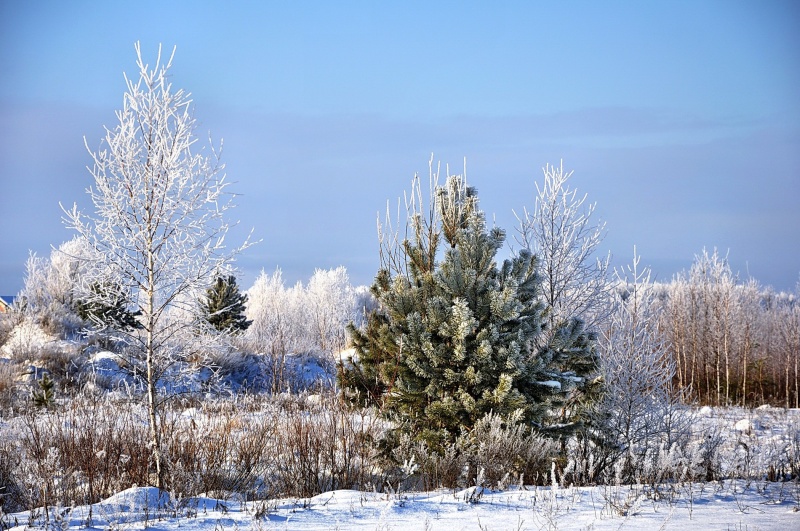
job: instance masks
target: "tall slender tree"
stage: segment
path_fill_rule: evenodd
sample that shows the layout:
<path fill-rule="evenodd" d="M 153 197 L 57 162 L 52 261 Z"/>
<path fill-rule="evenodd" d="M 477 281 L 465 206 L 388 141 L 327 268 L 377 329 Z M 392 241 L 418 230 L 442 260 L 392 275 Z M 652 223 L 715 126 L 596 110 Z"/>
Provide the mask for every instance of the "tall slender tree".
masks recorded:
<path fill-rule="evenodd" d="M 82 280 L 88 285 L 112 281 L 135 302 L 134 311 L 141 312 L 141 329 L 128 333 L 129 345 L 140 353 L 146 380 L 146 396 L 156 487 L 163 487 L 166 468 L 162 451 L 160 424 L 160 397 L 156 388 L 168 367 L 181 356 L 183 346 L 176 340 L 180 331 L 193 329 L 200 318 L 195 299 L 236 252 L 247 245 L 232 250 L 225 247 L 224 239 L 229 227 L 224 215 L 233 205 L 217 153 L 212 146 L 210 156 L 196 146 L 195 126 L 189 94 L 171 86 L 169 72 L 175 52 L 163 63 L 160 46 L 154 67 L 145 63 L 137 42 L 137 77 L 125 79 L 127 88 L 116 126 L 106 130 L 105 147 L 94 153 L 87 146 L 95 165 L 90 169 L 95 185 L 87 190 L 94 206 L 94 214 L 82 215 L 74 205 L 67 213 L 67 223 L 91 244 L 98 262 Z M 171 319 L 170 312 L 177 308 L 189 319 Z M 105 291 L 99 290 L 91 296 L 100 302 L 106 301 Z"/>

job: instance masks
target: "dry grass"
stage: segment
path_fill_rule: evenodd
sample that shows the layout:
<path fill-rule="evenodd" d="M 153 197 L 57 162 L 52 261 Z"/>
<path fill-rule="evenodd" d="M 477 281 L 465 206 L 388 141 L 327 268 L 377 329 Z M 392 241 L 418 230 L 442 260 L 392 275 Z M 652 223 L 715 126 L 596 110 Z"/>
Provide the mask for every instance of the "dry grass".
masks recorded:
<path fill-rule="evenodd" d="M 524 480 L 526 485 L 549 481 L 549 467 L 560 452 L 560 446 L 522 428 L 503 425 L 499 418 L 489 417 L 442 452 L 434 452 L 406 437 L 387 441 L 387 424 L 371 410 L 351 410 L 334 395 L 291 395 L 237 397 L 232 399 L 202 399 L 187 397 L 166 403 L 161 428 L 167 467 L 167 488 L 178 500 L 204 493 L 223 498 L 235 492 L 251 501 L 285 497 L 305 498 L 336 489 L 389 490 L 430 490 L 442 487 L 461 488 L 476 485 L 498 488 Z M 46 505 L 90 504 L 135 485 L 148 485 L 153 476 L 145 406 L 134 400 L 113 399 L 108 395 L 90 396 L 80 395 L 67 403 L 62 401 L 52 410 L 33 410 L 6 422 L 0 437 L 0 483 L 5 489 L 0 497 L 4 511 L 18 511 Z M 672 467 L 692 463 L 701 473 L 707 465 L 695 458 L 703 457 L 727 466 L 716 471 L 727 479 L 742 473 L 760 479 L 770 470 L 775 479 L 797 479 L 800 432 L 797 426 L 775 413 L 775 420 L 786 432 L 780 445 L 758 447 L 748 439 L 749 453 L 741 456 L 741 446 L 707 449 L 700 442 L 688 461 L 683 458 L 661 463 L 657 458 L 660 479 L 672 478 Z M 388 452 L 378 454 L 379 441 L 389 442 Z M 680 480 L 703 480 L 683 473 Z"/>

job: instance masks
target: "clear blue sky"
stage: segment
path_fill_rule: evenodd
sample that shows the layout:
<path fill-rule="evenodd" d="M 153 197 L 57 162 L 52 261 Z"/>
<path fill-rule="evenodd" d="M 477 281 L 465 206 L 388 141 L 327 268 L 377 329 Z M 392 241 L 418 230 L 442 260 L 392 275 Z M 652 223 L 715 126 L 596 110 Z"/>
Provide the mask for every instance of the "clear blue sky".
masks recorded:
<path fill-rule="evenodd" d="M 200 135 L 224 140 L 227 172 L 241 196 L 234 214 L 242 223 L 231 238 L 241 240 L 249 227 L 264 242 L 246 251 L 239 261 L 248 288 L 257 272 L 281 267 L 289 281 L 307 280 L 315 269 L 346 265 L 354 283 L 369 284 L 378 267 L 375 214 L 405 191 L 414 172 L 426 174 L 429 155 L 460 169 L 466 156 L 468 174 L 489 217 L 513 234 L 513 209 L 531 208 L 542 165 L 560 162 L 576 172 L 571 183 L 590 197 L 609 230 L 604 244 L 619 264 L 628 263 L 634 244 L 661 281 L 686 268 L 704 247 L 728 254 L 733 270 L 780 289 L 794 289 L 800 270 L 800 2 L 789 1 L 346 2 L 173 2 L 1 1 L 0 14 L 0 294 L 12 294 L 20 290 L 29 249 L 43 255 L 73 235 L 62 226 L 59 202 L 88 207 L 85 189 L 92 184 L 83 139 L 95 150 L 123 100 L 123 72 L 135 73 L 134 41 L 141 41 L 144 57 L 154 60 L 158 45 L 177 46 L 173 83 L 193 93 Z"/>

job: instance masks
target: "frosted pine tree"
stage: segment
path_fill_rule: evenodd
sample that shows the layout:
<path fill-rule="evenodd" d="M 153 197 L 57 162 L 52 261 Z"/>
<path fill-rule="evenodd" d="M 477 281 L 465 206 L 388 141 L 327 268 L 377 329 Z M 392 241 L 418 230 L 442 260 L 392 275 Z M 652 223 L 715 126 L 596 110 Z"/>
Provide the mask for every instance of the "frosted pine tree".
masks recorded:
<path fill-rule="evenodd" d="M 199 300 L 202 313 L 208 323 L 220 332 L 238 332 L 246 330 L 252 322 L 245 317 L 245 305 L 247 301 L 247 295 L 240 292 L 235 276 L 230 275 L 226 277 L 219 276 L 211 287 L 207 289 L 205 296 Z"/>
<path fill-rule="evenodd" d="M 505 232 L 498 228 L 487 229 L 484 213 L 478 208 L 478 197 L 462 176 L 449 176 L 444 187 L 438 187 L 432 170 L 431 190 L 435 200 L 426 216 L 422 214 L 419 181 L 415 179 L 407 226 L 411 235 L 394 248 L 386 242 L 398 241 L 384 238 L 383 264 L 371 289 L 381 307 L 370 315 L 364 331 L 350 328 L 356 355 L 354 364 L 341 366 L 340 381 L 346 393 L 358 402 L 375 404 L 403 430 L 435 447 L 453 440 L 464 429 L 468 430 L 489 413 L 499 415 L 510 423 L 523 422 L 548 430 L 556 420 L 549 415 L 559 403 L 574 393 L 596 365 L 592 338 L 575 319 L 554 334 L 551 344 L 543 344 L 547 308 L 542 301 L 536 258 L 525 249 L 498 266 L 496 256 L 505 243 Z"/>

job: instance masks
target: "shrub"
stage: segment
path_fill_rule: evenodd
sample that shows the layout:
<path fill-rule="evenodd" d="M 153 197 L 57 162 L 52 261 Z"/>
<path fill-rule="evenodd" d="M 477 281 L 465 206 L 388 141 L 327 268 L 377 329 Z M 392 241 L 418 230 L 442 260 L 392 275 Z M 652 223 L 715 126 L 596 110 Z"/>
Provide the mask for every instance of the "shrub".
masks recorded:
<path fill-rule="evenodd" d="M 481 476 L 486 480 L 486 486 L 494 487 L 506 485 L 510 479 L 517 483 L 522 478 L 534 484 L 546 480 L 548 471 L 559 448 L 558 442 L 544 437 L 521 424 L 507 424 L 499 415 L 489 414 L 475 424 L 473 430 L 460 436 L 456 445 L 466 456 L 472 471 L 470 478 Z"/>
<path fill-rule="evenodd" d="M 0 359 L 0 418 L 7 416 L 12 417 L 16 408 L 17 382 L 17 376 L 19 373 L 19 367 L 10 360 L 4 359 Z"/>
<path fill-rule="evenodd" d="M 330 395 L 314 395 L 314 400 L 300 398 L 285 401 L 281 406 L 276 421 L 275 443 L 278 449 L 276 467 L 281 472 L 273 477 L 273 490 L 288 495 L 308 497 L 330 490 L 339 489 L 361 488 L 373 485 L 379 471 L 375 465 L 372 441 L 377 439 L 382 426 L 370 413 L 354 414 L 337 396 Z"/>

